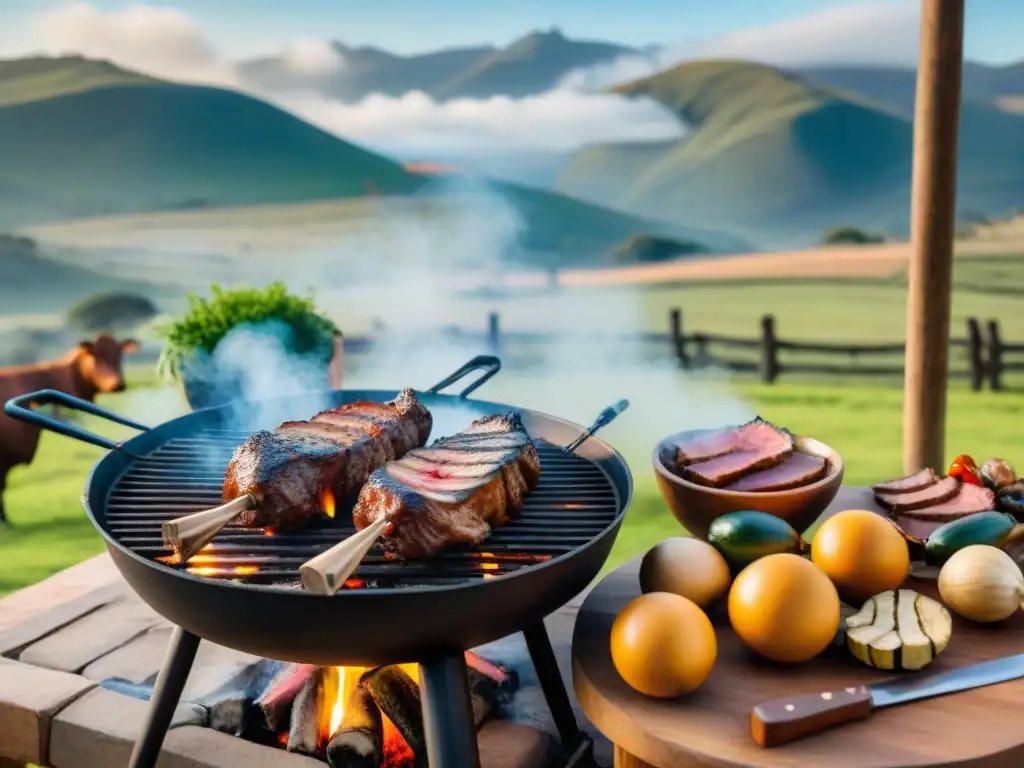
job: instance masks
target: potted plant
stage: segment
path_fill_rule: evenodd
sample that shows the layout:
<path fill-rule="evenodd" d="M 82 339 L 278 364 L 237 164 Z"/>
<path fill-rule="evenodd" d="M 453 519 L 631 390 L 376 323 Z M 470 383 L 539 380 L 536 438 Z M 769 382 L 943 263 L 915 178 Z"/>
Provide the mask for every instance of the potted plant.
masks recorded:
<path fill-rule="evenodd" d="M 282 389 L 297 369 L 309 373 L 326 387 L 340 388 L 341 334 L 333 322 L 319 312 L 311 299 L 290 294 L 283 283 L 275 282 L 264 288 L 245 288 L 226 290 L 214 284 L 209 299 L 190 294 L 188 312 L 161 329 L 164 343 L 158 366 L 160 375 L 181 385 L 192 409 L 209 407 L 252 396 L 250 382 L 258 376 L 264 381 L 282 381 Z M 266 397 L 289 392 L 263 392 L 259 396 Z M 280 353 L 265 354 L 268 344 Z"/>

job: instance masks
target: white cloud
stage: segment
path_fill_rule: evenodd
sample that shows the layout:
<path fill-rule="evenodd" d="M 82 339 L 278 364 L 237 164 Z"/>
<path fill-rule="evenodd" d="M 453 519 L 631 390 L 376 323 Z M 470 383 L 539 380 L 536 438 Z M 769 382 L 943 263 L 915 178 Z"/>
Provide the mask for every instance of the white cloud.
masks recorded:
<path fill-rule="evenodd" d="M 335 134 L 388 152 L 429 154 L 431 150 L 555 149 L 569 150 L 589 142 L 660 139 L 678 136 L 681 129 L 675 118 L 655 104 L 606 95 L 591 95 L 565 89 L 517 100 L 506 97 L 438 103 L 420 92 L 393 98 L 375 94 L 352 106 L 309 93 L 302 95 L 260 92 L 244 88 L 236 78 L 233 64 L 222 56 L 197 22 L 181 10 L 137 4 L 120 11 L 105 12 L 86 2 L 75 2 L 40 17 L 36 29 L 44 50 L 54 53 L 79 53 L 90 57 L 105 58 L 132 69 L 174 80 L 218 84 L 250 91 Z M 284 45 L 284 57 L 294 72 L 313 77 L 344 66 L 344 60 L 329 44 L 305 40 Z"/>
<path fill-rule="evenodd" d="M 285 99 L 283 103 L 321 127 L 373 146 L 399 153 L 428 153 L 432 150 L 463 150 L 467 152 L 489 148 L 570 150 L 584 144 L 605 141 L 637 141 L 673 138 L 681 134 L 680 124 L 661 107 L 649 101 L 631 100 L 604 94 L 586 94 L 570 90 L 554 90 L 541 95 L 517 99 L 494 97 L 485 100 L 461 99 L 440 103 L 417 91 L 397 98 L 373 95 L 354 105 L 314 98 Z"/>
<path fill-rule="evenodd" d="M 919 29 L 919 8 L 917 3 L 858 3 L 834 7 L 764 27 L 738 30 L 723 36 L 668 45 L 647 56 L 628 56 L 571 73 L 563 79 L 562 85 L 592 91 L 647 76 L 687 60 L 711 58 L 730 58 L 748 60 L 781 67 L 797 67 L 827 64 L 916 66 Z"/>
<path fill-rule="evenodd" d="M 218 56 L 215 46 L 206 37 L 200 26 L 184 12 L 173 8 L 144 5 L 132 5 L 120 11 L 105 12 L 86 2 L 77 1 L 40 16 L 36 24 L 36 32 L 43 51 L 55 54 L 77 53 L 88 57 L 109 59 L 123 66 L 150 74 L 171 79 L 230 85 L 234 83 L 233 67 Z"/>
<path fill-rule="evenodd" d="M 919 28 L 919 3 L 902 2 L 898 3 L 859 3 L 835 7 L 761 28 L 742 30 L 699 44 L 692 52 L 692 57 L 737 57 L 783 66 L 800 66 L 818 64 L 837 64 L 912 65 L 916 62 Z"/>
<path fill-rule="evenodd" d="M 328 75 L 343 70 L 345 65 L 344 57 L 329 42 L 314 40 L 298 40 L 285 45 L 282 51 L 281 58 L 286 67 L 295 74 L 316 77 Z"/>

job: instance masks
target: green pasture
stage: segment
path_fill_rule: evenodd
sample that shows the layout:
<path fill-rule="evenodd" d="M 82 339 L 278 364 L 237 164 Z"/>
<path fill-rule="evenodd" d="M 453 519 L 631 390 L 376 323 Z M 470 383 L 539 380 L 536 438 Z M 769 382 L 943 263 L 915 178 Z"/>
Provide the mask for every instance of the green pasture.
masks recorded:
<path fill-rule="evenodd" d="M 12 528 L 0 531 L 0 594 L 14 591 L 102 551 L 101 543 L 80 507 L 80 499 L 88 471 L 103 451 L 53 434 L 45 434 L 35 463 L 13 471 L 5 499 Z M 847 483 L 863 484 L 898 475 L 901 468 L 902 394 L 898 389 L 875 386 L 842 386 L 783 384 L 770 387 L 740 383 L 729 388 L 729 397 L 746 403 L 750 410 L 800 433 L 812 435 L 834 446 L 845 458 Z M 645 406 L 639 391 L 626 381 L 619 383 L 635 406 L 608 429 L 608 439 L 627 456 L 637 485 L 634 501 L 616 544 L 609 567 L 645 550 L 658 540 L 682 532 L 658 496 L 648 458 L 654 442 L 665 433 L 689 426 L 678 407 L 663 409 Z M 1019 426 L 1024 418 L 1024 395 L 1015 393 L 971 393 L 956 388 L 950 393 L 947 446 L 949 457 L 967 451 L 980 460 L 996 454 L 1024 466 Z M 155 397 L 150 372 L 135 371 L 130 377 L 137 390 L 102 398 L 99 403 L 144 422 L 156 422 L 171 417 L 167 398 Z M 511 398 L 517 390 L 524 405 L 554 410 L 558 403 L 538 390 L 538 381 L 509 372 L 501 385 L 497 379 L 486 386 L 486 397 Z M 125 436 L 127 431 L 101 425 L 89 416 L 80 423 L 111 436 Z M 609 395 L 602 391 L 593 394 L 571 417 L 586 420 L 581 414 Z M 686 390 L 679 403 L 698 397 L 697 390 Z"/>

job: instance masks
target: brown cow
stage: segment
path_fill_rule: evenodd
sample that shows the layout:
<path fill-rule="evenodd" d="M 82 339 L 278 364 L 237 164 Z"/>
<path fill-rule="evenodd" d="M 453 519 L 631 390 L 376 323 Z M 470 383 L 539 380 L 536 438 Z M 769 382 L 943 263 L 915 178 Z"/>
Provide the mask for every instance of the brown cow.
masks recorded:
<path fill-rule="evenodd" d="M 56 389 L 92 403 L 98 393 L 120 392 L 126 388 L 122 367 L 122 355 L 134 353 L 139 347 L 134 339 L 119 341 L 107 334 L 101 334 L 92 341 L 83 341 L 63 359 L 59 361 L 0 369 L 0 405 L 15 396 L 42 389 Z M 8 417 L 0 411 L 0 524 L 5 523 L 3 496 L 8 473 L 15 465 L 31 463 L 38 447 L 40 428 Z"/>

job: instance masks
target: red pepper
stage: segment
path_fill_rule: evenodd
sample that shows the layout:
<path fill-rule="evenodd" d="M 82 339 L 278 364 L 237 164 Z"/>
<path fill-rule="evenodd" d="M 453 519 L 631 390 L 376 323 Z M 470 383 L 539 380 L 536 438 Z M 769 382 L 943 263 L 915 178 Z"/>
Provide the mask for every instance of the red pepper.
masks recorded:
<path fill-rule="evenodd" d="M 983 482 L 981 478 L 979 470 L 975 462 L 971 456 L 963 454 L 956 457 L 950 466 L 947 475 L 956 478 L 961 482 L 968 484 L 979 486 L 983 486 Z"/>

